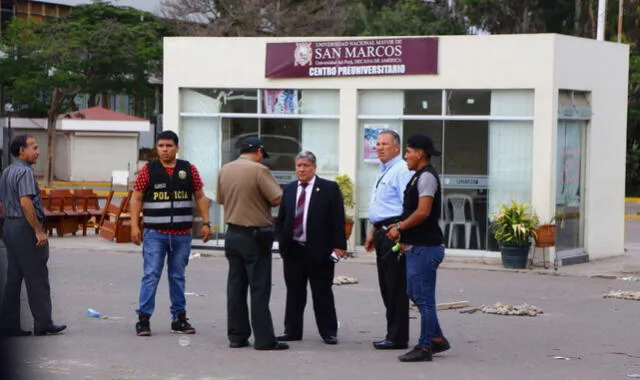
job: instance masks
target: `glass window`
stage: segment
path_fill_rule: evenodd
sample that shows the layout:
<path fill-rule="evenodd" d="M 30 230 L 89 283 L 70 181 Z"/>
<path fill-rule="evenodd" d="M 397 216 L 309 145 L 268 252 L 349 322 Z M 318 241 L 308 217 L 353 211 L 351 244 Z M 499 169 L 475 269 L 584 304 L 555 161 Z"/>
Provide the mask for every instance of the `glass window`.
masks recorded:
<path fill-rule="evenodd" d="M 253 114 L 258 113 L 257 90 L 214 89 L 182 89 L 182 104 L 181 112 L 195 112 L 191 110 L 198 98 L 195 94 L 199 94 L 202 97 L 210 98 L 213 101 L 209 101 L 211 105 L 215 104 L 215 107 L 207 109 L 207 113 L 246 113 Z"/>
<path fill-rule="evenodd" d="M 558 251 L 580 249 L 584 247 L 584 177 L 583 179 L 586 125 L 586 121 L 574 120 L 558 121 L 556 184 L 556 206 L 557 230 L 556 247 Z"/>
<path fill-rule="evenodd" d="M 442 152 L 443 148 L 443 121 L 437 120 L 405 120 L 403 123 L 403 129 L 402 134 L 403 138 L 402 145 L 402 149 L 403 155 L 406 150 L 406 145 L 407 139 L 413 135 L 418 133 L 427 135 L 433 140 L 435 148 Z M 438 157 L 432 157 L 432 161 L 431 163 L 438 172 L 442 174 L 442 156 Z"/>
<path fill-rule="evenodd" d="M 491 111 L 491 90 L 446 90 L 447 102 L 447 115 L 489 115 Z"/>
<path fill-rule="evenodd" d="M 591 106 L 589 100 L 589 93 L 574 91 L 559 90 L 558 109 L 558 114 L 560 118 L 565 117 L 584 117 L 588 118 L 591 117 Z"/>
<path fill-rule="evenodd" d="M 302 136 L 302 149 L 311 151 L 316 155 L 317 161 L 317 175 L 329 179 L 333 179 L 338 175 L 339 163 L 339 154 L 338 150 L 339 140 L 339 120 L 333 120 L 303 119 L 301 132 Z"/>
<path fill-rule="evenodd" d="M 236 159 L 239 157 L 242 144 L 242 142 L 246 137 L 259 135 L 258 123 L 258 119 L 228 119 L 224 118 L 221 123 L 222 136 L 221 141 L 221 165 Z"/>
<path fill-rule="evenodd" d="M 204 184 L 204 192 L 206 197 L 212 200 L 216 200 L 216 190 L 217 180 L 220 164 L 220 147 L 218 142 L 220 141 L 220 118 L 192 118 L 186 117 L 182 119 L 180 138 L 180 156 L 185 159 L 196 165 Z M 211 220 L 214 225 L 221 224 L 220 213 L 215 213 L 212 208 L 210 216 Z"/>
<path fill-rule="evenodd" d="M 300 113 L 307 115 L 339 115 L 340 104 L 339 91 L 337 90 L 301 90 L 301 98 Z"/>
<path fill-rule="evenodd" d="M 299 119 L 261 119 L 260 137 L 263 145 L 268 152 L 270 156 L 262 162 L 273 171 L 282 171 L 293 172 L 295 169 L 295 156 L 302 150 L 301 143 L 301 127 L 302 121 Z"/>
<path fill-rule="evenodd" d="M 404 91 L 391 91 L 374 90 L 370 91 L 359 91 L 358 108 L 358 115 L 383 115 L 387 116 L 402 115 L 404 107 Z"/>
<path fill-rule="evenodd" d="M 487 190 L 488 154 L 488 142 L 489 130 L 487 121 L 446 121 L 444 130 L 445 136 L 444 140 L 443 159 L 444 168 L 442 176 L 444 223 L 445 229 L 446 243 L 449 248 L 469 249 L 486 249 L 487 219 Z"/>
<path fill-rule="evenodd" d="M 442 90 L 406 90 L 404 93 L 404 115 L 442 115 Z"/>

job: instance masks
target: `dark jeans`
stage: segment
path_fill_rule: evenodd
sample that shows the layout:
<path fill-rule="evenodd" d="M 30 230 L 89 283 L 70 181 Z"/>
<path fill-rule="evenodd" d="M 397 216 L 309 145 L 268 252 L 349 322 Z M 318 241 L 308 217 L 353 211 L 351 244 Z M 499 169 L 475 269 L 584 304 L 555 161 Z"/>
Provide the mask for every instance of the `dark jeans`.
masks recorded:
<path fill-rule="evenodd" d="M 424 348 L 430 348 L 432 338 L 437 338 L 444 337 L 437 318 L 435 294 L 437 269 L 444 257 L 444 246 L 413 246 L 406 254 L 407 282 L 407 291 L 410 299 L 418 306 L 421 316 L 421 330 L 418 345 Z"/>
<path fill-rule="evenodd" d="M 50 291 L 49 274 L 47 264 L 49 257 L 49 244 L 42 247 L 36 247 L 36 236 L 31 226 L 24 218 L 5 219 L 4 226 L 4 240 L 7 250 L 7 276 L 4 296 L 2 302 L 0 328 L 6 331 L 15 331 L 21 329 L 20 320 L 20 297 L 22 282 L 24 280 L 26 287 L 30 309 L 34 319 L 34 331 L 40 331 L 45 330 L 53 324 L 51 315 L 52 309 Z"/>
<path fill-rule="evenodd" d="M 233 343 L 239 343 L 248 339 L 251 334 L 251 327 L 253 327 L 255 341 L 254 348 L 262 348 L 272 346 L 277 342 L 274 333 L 272 318 L 269 306 L 272 283 L 272 246 L 274 238 L 273 230 L 262 230 L 255 228 L 248 228 L 229 226 L 225 238 L 225 255 L 229 264 L 229 268 L 227 284 L 227 308 L 228 340 Z M 251 324 L 249 320 L 249 311 L 247 303 L 248 289 L 251 294 Z"/>
<path fill-rule="evenodd" d="M 153 229 L 145 229 L 143 243 L 143 275 L 140 289 L 138 314 L 152 315 L 155 308 L 155 298 L 158 284 L 162 274 L 165 258 L 167 258 L 167 273 L 171 303 L 170 312 L 173 319 L 177 319 L 177 314 L 184 311 L 186 307 L 185 290 L 185 270 L 188 263 L 191 249 L 192 235 L 170 235 L 161 233 Z"/>
<path fill-rule="evenodd" d="M 409 339 L 409 299 L 407 295 L 406 280 L 406 273 L 405 260 L 403 255 L 398 261 L 398 254 L 391 250 L 395 243 L 388 239 L 384 231 L 380 228 L 374 235 L 374 241 L 377 258 L 377 268 L 380 291 L 386 311 L 387 328 L 386 339 L 399 344 L 406 344 Z"/>

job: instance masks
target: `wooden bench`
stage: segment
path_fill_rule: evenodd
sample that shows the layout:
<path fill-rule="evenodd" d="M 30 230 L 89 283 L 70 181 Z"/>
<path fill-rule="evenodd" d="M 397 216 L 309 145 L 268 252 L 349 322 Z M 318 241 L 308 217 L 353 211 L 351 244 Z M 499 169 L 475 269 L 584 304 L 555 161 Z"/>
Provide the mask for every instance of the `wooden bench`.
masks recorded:
<path fill-rule="evenodd" d="M 51 189 L 48 194 L 49 202 L 49 211 L 61 213 L 60 220 L 56 229 L 58 237 L 62 237 L 67 234 L 76 235 L 80 225 L 86 220 L 87 213 L 82 210 L 76 210 L 75 201 L 70 189 Z"/>
<path fill-rule="evenodd" d="M 99 206 L 99 199 L 104 198 L 99 196 L 91 189 L 76 189 L 72 192 L 75 209 L 82 212 L 83 217 L 82 224 L 83 236 L 86 236 L 89 223 L 94 229 L 97 234 L 99 230 L 99 223 L 104 211 L 105 210 Z M 114 192 L 110 191 L 106 197 L 106 203 L 109 204 L 113 196 Z"/>
<path fill-rule="evenodd" d="M 99 236 L 107 240 L 111 241 L 115 240 L 118 243 L 131 242 L 131 218 L 129 212 L 129 204 L 133 191 L 129 190 L 126 197 L 122 198 L 119 205 L 114 205 L 110 199 L 107 204 L 106 204 L 99 223 Z"/>

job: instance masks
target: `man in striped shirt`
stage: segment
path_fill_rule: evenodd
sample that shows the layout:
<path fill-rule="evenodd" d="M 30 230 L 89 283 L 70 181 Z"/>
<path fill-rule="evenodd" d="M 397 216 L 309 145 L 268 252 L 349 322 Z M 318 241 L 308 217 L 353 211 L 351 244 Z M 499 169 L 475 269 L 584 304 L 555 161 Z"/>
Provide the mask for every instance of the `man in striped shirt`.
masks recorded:
<path fill-rule="evenodd" d="M 143 274 L 140 291 L 138 314 L 139 320 L 136 324 L 136 332 L 138 336 L 151 336 L 150 320 L 155 308 L 155 295 L 162 272 L 166 254 L 171 306 L 171 330 L 177 333 L 194 334 L 195 330 L 186 317 L 185 280 L 185 272 L 191 248 L 194 203 L 203 219 L 202 238 L 204 242 L 208 241 L 211 233 L 208 209 L 209 203 L 202 190 L 204 186 L 197 169 L 193 164 L 176 158 L 178 150 L 178 137 L 173 131 L 164 131 L 158 135 L 156 145 L 159 159 L 150 162 L 142 168 L 137 177 L 131 201 L 132 242 L 139 245 L 143 239 Z M 144 235 L 139 227 L 139 219 L 141 210 L 143 214 Z"/>
<path fill-rule="evenodd" d="M 14 162 L 4 170 L 0 179 L 0 200 L 3 204 L 4 218 L 3 238 L 7 249 L 7 260 L 8 266 L 5 292 L 2 302 L 0 326 L 3 336 L 20 336 L 31 335 L 31 331 L 22 331 L 20 323 L 20 295 L 23 278 L 26 284 L 29 305 L 34 319 L 34 335 L 57 334 L 66 329 L 66 325 L 55 325 L 52 320 L 52 309 L 48 268 L 49 248 L 47 235 L 43 228 L 44 212 L 39 189 L 32 166 L 36 163 L 39 156 L 38 144 L 31 135 L 18 135 L 10 143 L 10 152 L 15 158 Z"/>

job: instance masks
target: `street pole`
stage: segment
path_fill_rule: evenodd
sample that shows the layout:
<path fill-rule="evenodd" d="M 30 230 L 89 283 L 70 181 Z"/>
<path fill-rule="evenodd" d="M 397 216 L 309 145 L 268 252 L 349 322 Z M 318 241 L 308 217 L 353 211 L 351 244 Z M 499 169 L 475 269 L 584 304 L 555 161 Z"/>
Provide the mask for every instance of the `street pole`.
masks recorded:
<path fill-rule="evenodd" d="M 623 1 L 625 0 L 619 0 L 618 19 L 618 27 L 617 42 L 620 43 L 622 38 L 622 32 L 623 12 Z"/>
<path fill-rule="evenodd" d="M 12 139 L 12 133 L 11 116 L 11 112 L 8 112 L 7 114 L 8 126 L 7 124 L 8 130 L 8 136 L 9 144 L 6 145 L 9 147 Z M 9 150 L 8 159 L 10 165 L 12 162 L 12 155 L 10 151 Z"/>
<path fill-rule="evenodd" d="M 606 13 L 606 6 L 607 0 L 599 0 L 598 3 L 597 27 L 597 41 L 605 41 L 605 35 Z"/>

